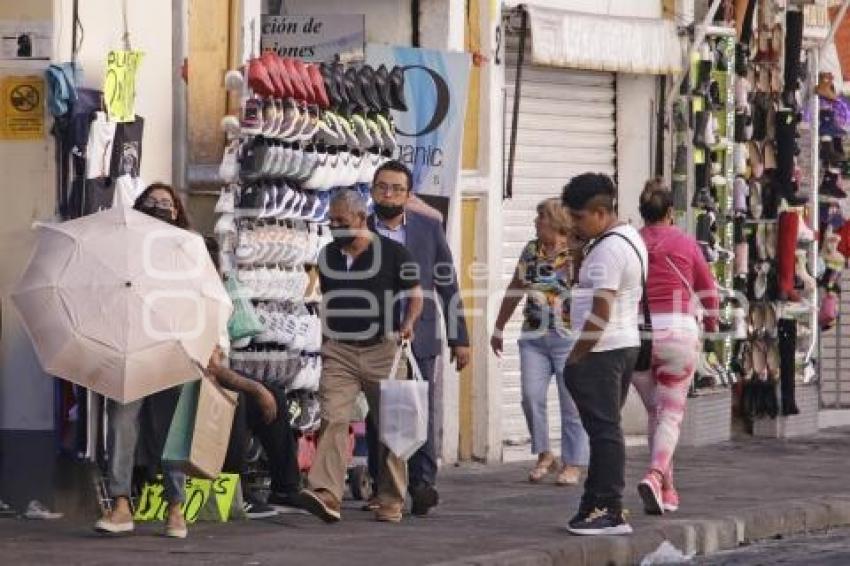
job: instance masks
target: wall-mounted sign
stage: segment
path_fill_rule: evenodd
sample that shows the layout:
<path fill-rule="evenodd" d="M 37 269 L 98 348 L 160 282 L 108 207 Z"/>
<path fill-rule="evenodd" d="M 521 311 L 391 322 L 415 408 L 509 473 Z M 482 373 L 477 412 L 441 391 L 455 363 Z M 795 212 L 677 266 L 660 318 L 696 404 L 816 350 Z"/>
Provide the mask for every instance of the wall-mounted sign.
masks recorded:
<path fill-rule="evenodd" d="M 391 69 L 399 65 L 404 71 L 404 92 L 408 108 L 406 112 L 393 111 L 399 145 L 394 157 L 408 166 L 413 173 L 415 192 L 446 197 L 454 196 L 461 163 L 463 133 L 471 59 L 469 54 L 434 50 L 369 44 L 367 50 L 367 62 L 376 67 L 382 63 Z"/>
<path fill-rule="evenodd" d="M 134 106 L 136 91 L 136 75 L 143 56 L 142 51 L 110 51 L 108 55 L 105 80 L 104 81 L 104 100 L 110 120 L 116 122 L 133 122 L 135 118 Z"/>
<path fill-rule="evenodd" d="M 263 51 L 272 50 L 284 57 L 291 57 L 313 62 L 333 61 L 337 55 L 342 62 L 362 60 L 364 56 L 365 32 L 365 15 L 349 15 L 277 16 L 263 15 L 262 19 L 261 32 L 261 47 Z"/>
<path fill-rule="evenodd" d="M 38 139 L 44 137 L 44 93 L 45 89 L 44 80 L 38 76 L 6 76 L 0 84 L 0 139 L 7 140 L 25 140 Z"/>
<path fill-rule="evenodd" d="M 50 59 L 52 46 L 53 21 L 7 20 L 0 20 L 0 59 L 25 60 L 45 60 Z"/>

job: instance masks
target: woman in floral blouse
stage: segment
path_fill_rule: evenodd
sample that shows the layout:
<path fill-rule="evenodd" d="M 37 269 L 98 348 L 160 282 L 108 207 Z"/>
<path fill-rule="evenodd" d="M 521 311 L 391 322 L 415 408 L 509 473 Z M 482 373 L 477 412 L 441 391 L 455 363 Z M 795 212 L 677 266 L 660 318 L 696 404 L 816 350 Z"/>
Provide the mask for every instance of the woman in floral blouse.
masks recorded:
<path fill-rule="evenodd" d="M 514 275 L 502 300 L 491 342 L 494 353 L 499 357 L 503 350 L 503 330 L 521 300 L 525 297 L 522 332 L 519 341 L 522 405 L 532 441 L 532 452 L 539 457 L 529 476 L 530 482 L 539 482 L 551 471 L 558 471 L 556 483 L 560 485 L 576 485 L 580 478 L 580 466 L 587 466 L 589 454 L 588 440 L 574 403 L 565 386 L 563 378 L 563 369 L 574 340 L 570 330 L 569 309 L 569 296 L 580 254 L 580 245 L 573 236 L 568 214 L 557 197 L 543 200 L 538 206 L 535 224 L 537 237 L 526 245 L 521 255 Z M 547 412 L 547 391 L 554 375 L 559 395 L 561 412 L 561 466 L 556 468 L 556 460 L 550 449 Z"/>

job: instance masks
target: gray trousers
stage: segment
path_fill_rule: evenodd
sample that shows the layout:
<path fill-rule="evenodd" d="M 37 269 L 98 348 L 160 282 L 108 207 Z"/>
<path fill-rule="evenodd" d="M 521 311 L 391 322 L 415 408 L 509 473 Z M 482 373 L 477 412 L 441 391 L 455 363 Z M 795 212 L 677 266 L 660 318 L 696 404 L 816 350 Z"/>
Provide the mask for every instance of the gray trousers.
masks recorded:
<path fill-rule="evenodd" d="M 130 498 L 132 478 L 139 435 L 140 417 L 145 399 L 141 399 L 124 405 L 108 399 L 106 406 L 107 416 L 107 446 L 108 470 L 107 479 L 109 492 L 113 498 L 121 496 Z M 163 482 L 165 499 L 171 503 L 182 503 L 185 498 L 185 475 L 182 471 L 163 465 Z"/>

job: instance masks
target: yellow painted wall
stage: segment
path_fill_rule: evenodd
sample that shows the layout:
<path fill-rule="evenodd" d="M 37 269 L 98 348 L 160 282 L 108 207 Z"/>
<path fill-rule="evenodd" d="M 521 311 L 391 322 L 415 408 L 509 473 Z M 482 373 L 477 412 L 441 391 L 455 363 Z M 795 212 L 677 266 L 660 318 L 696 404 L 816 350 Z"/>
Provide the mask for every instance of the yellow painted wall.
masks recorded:
<path fill-rule="evenodd" d="M 481 67 L 473 64 L 470 71 L 468 91 L 467 109 L 465 118 L 462 161 L 462 169 L 478 169 L 479 143 L 480 93 Z M 480 4 L 482 0 L 466 0 L 465 35 L 465 49 L 469 52 L 474 53 L 480 50 L 481 41 Z"/>

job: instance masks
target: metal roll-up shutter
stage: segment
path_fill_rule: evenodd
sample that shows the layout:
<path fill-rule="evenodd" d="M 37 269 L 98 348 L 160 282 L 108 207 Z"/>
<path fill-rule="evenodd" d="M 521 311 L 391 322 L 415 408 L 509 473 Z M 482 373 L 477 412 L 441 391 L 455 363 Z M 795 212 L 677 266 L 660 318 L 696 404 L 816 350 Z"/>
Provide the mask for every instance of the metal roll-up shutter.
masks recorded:
<path fill-rule="evenodd" d="M 616 166 L 615 113 L 615 74 L 608 73 L 536 66 L 532 65 L 528 38 L 521 82 L 521 95 L 517 130 L 512 198 L 503 202 L 503 276 L 506 287 L 512 276 L 521 250 L 534 235 L 534 222 L 537 204 L 546 197 L 559 196 L 563 186 L 572 176 L 589 171 L 614 175 Z M 521 447 L 515 451 L 526 455 L 530 438 L 521 408 L 519 362 L 517 342 L 522 319 L 520 306 L 505 330 L 505 349 L 502 367 L 502 402 L 501 421 L 505 458 L 511 458 L 512 447 Z M 518 39 L 508 35 L 505 60 L 505 85 L 504 156 L 506 170 L 508 165 L 514 100 Z M 553 381 L 549 393 L 550 442 L 555 453 L 559 452 L 560 425 L 557 393 Z"/>

